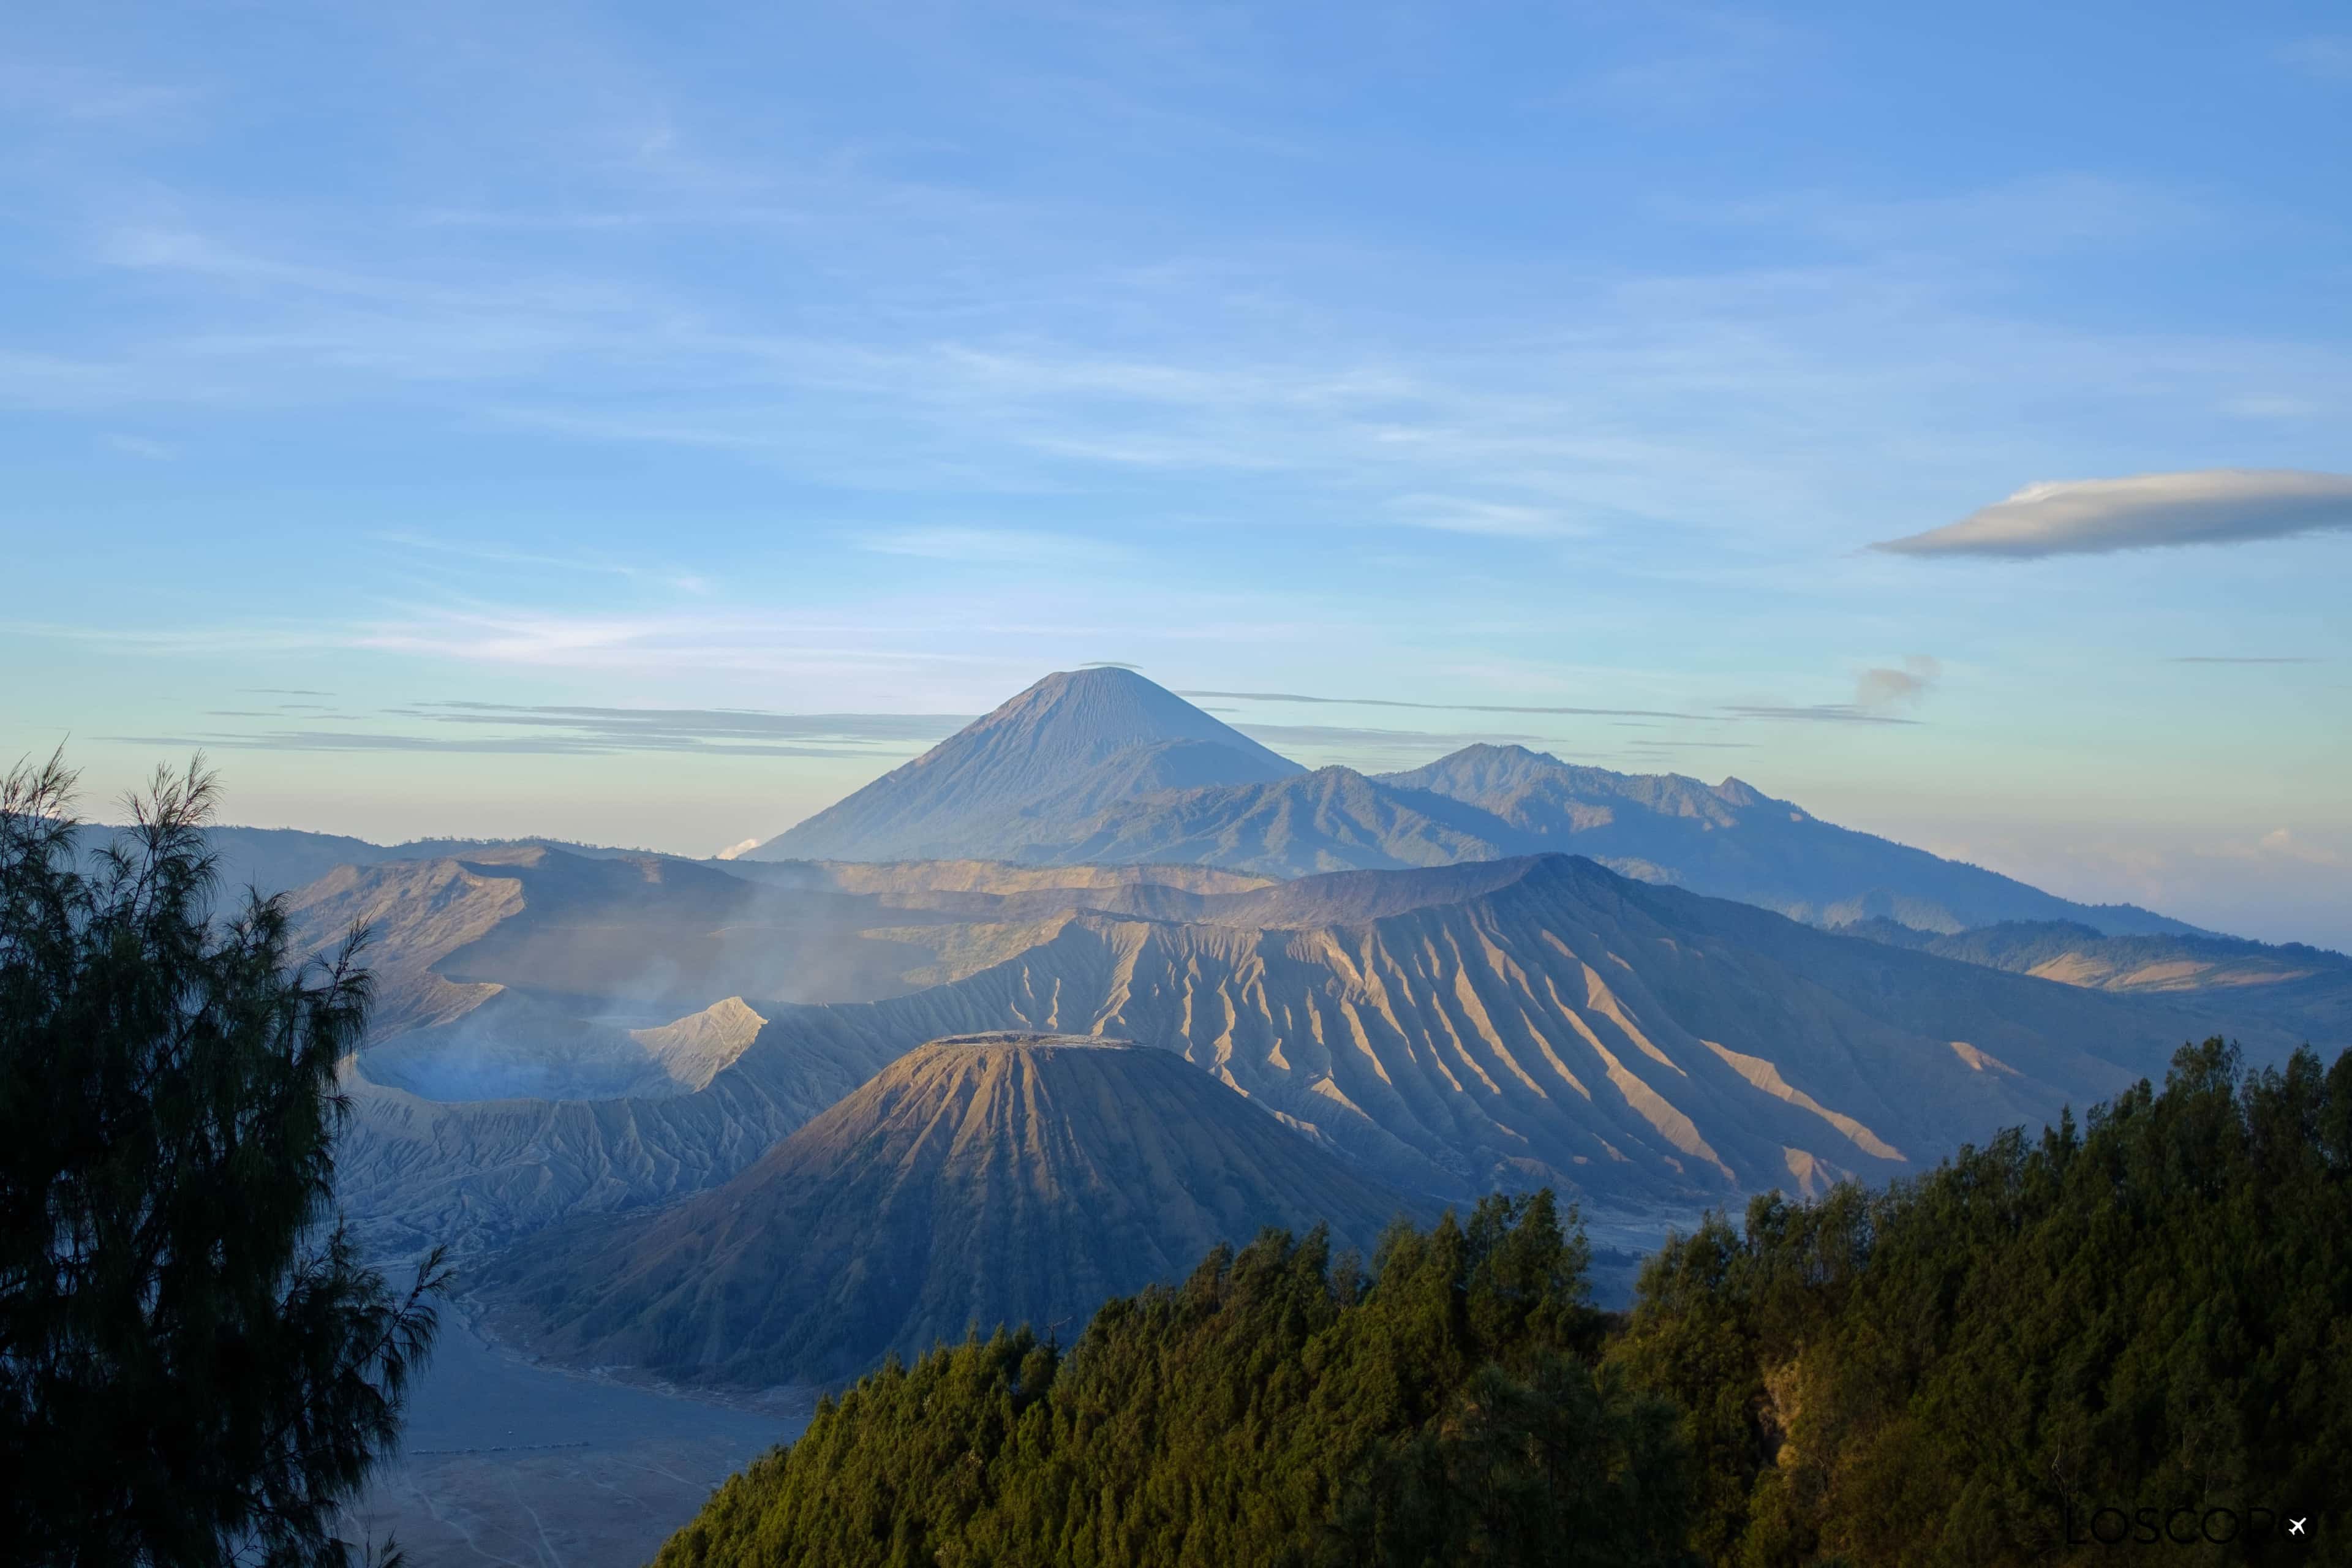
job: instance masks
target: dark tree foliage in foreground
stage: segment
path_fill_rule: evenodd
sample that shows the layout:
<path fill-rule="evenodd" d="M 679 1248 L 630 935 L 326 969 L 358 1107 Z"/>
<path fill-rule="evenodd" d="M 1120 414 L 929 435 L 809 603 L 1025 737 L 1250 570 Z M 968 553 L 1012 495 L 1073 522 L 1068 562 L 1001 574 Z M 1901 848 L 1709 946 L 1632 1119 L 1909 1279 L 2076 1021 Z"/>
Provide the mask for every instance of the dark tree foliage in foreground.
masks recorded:
<path fill-rule="evenodd" d="M 335 1090 L 335 1063 L 361 1040 L 371 991 L 354 937 L 330 964 L 289 963 L 286 921 L 275 901 L 254 899 L 230 920 L 212 919 L 213 864 L 202 834 L 215 796 L 211 777 L 194 768 L 133 805 L 138 826 L 90 862 L 79 858 L 70 817 L 71 776 L 54 759 L 44 768 L 18 767 L 0 786 L 0 1563 L 84 1564 L 341 1563 L 349 1553 L 332 1531 L 337 1509 L 395 1438 L 404 1379 L 428 1352 L 443 1279 L 436 1257 L 403 1297 L 361 1263 L 330 1214 L 333 1136 L 346 1106 Z"/>
<path fill-rule="evenodd" d="M 2217 1038 L 2179 1052 L 2161 1093 L 2144 1082 L 2076 1127 L 2071 1118 L 2033 1142 L 2014 1131 L 1917 1180 L 1874 1194 L 1849 1185 L 1809 1205 L 1769 1195 L 1750 1204 L 1743 1234 L 1716 1220 L 1653 1259 L 1615 1360 L 1639 1384 L 1681 1404 L 1702 1468 L 1692 1542 L 1710 1563 L 1773 1568 L 1819 1563 L 1977 1566 L 2152 1559 L 2177 1563 L 2343 1561 L 2352 1478 L 2352 1052 L 2327 1069 L 2306 1049 L 2279 1070 L 2243 1074 L 2236 1053 Z M 2290 1515 L 2310 1520 L 2301 1539 L 2284 1533 Z"/>
<path fill-rule="evenodd" d="M 1686 1460 L 1673 1411 L 1598 1362 L 1605 1321 L 1588 1304 L 1583 1239 L 1564 1233 L 1549 1194 L 1483 1202 L 1465 1226 L 1449 1215 L 1430 1232 L 1392 1231 L 1368 1278 L 1349 1258 L 1332 1262 L 1320 1232 L 1301 1241 L 1271 1230 L 1238 1253 L 1220 1248 L 1181 1287 L 1108 1302 L 1066 1356 L 1024 1332 L 937 1350 L 909 1368 L 892 1363 L 821 1409 L 802 1440 L 733 1478 L 660 1555 L 664 1568 L 971 1564 L 1568 1564 L 1634 1568 L 1683 1562 Z"/>
<path fill-rule="evenodd" d="M 1483 1203 L 1467 1225 L 1391 1233 L 1371 1276 L 1278 1233 L 1210 1258 L 1183 1287 L 1108 1302 L 1066 1357 L 1024 1333 L 971 1342 L 875 1374 L 821 1411 L 803 1439 L 732 1479 L 661 1554 L 663 1568 L 857 1564 L 1714 1564 L 1727 1568 L 2000 1568 L 2033 1563 L 2343 1562 L 2352 1459 L 2352 1052 L 2326 1070 L 2312 1052 L 2254 1074 L 2219 1039 L 2180 1051 L 2168 1076 L 2031 1140 L 2015 1131 L 1880 1193 L 1847 1185 L 1810 1205 L 1771 1194 L 1750 1205 L 1744 1233 L 1716 1218 L 1653 1259 L 1630 1319 L 1612 1323 L 1587 1306 L 1582 1241 L 1563 1236 L 1549 1197 Z"/>

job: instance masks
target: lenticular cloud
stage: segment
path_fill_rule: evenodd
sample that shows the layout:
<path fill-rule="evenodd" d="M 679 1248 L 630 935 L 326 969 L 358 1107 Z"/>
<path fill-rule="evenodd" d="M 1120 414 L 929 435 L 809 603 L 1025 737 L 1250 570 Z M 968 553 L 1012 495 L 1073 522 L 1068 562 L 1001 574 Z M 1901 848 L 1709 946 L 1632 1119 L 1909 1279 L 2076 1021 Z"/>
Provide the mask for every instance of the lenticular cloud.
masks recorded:
<path fill-rule="evenodd" d="M 2352 528 L 2352 476 L 2294 470 L 2212 469 L 2103 479 L 2036 483 L 1944 528 L 1873 544 L 1874 550 L 1916 555 L 1984 555 L 2023 558 L 2198 543 L 2221 543 L 2282 537 L 2318 530 Z"/>

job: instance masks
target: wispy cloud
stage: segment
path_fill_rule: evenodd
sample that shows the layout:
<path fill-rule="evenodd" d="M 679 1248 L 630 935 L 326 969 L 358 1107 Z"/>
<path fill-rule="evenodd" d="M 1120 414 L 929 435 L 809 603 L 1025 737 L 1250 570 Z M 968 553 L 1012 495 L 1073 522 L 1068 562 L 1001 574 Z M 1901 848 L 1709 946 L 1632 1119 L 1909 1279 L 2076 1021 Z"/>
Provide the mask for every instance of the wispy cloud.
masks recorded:
<path fill-rule="evenodd" d="M 871 757 L 941 739 L 971 721 L 965 716 L 878 713 L 784 714 L 745 710 L 646 709 L 574 705 L 524 705 L 452 700 L 411 704 L 353 719 L 398 720 L 421 728 L 316 731 L 287 729 L 169 736 L 114 736 L 108 739 L 153 745 L 196 745 L 272 752 L 413 752 L 487 754 L 599 755 L 647 752 L 800 757 Z M 208 716 L 271 719 L 280 714 L 216 710 Z"/>
<path fill-rule="evenodd" d="M 754 740 L 823 740 L 889 742 L 936 742 L 971 723 L 971 715 L 866 713 L 792 714 L 744 710 L 649 709 L 567 705 L 521 705 L 449 700 L 386 711 L 443 723 L 562 729 L 616 745 L 666 749 L 683 743 Z"/>
<path fill-rule="evenodd" d="M 454 542 L 407 531 L 392 531 L 372 535 L 376 542 L 433 557 L 446 557 L 499 566 L 518 566 L 580 573 L 659 583 L 687 592 L 704 593 L 710 585 L 708 575 L 674 567 L 646 565 L 602 558 L 587 552 L 558 553 Z"/>
<path fill-rule="evenodd" d="M 1941 675 L 1940 662 L 1929 655 L 1907 655 L 1901 668 L 1877 667 L 1865 669 L 1858 678 L 1853 707 L 1864 712 L 1884 712 L 1895 707 L 1916 706 L 1923 700 Z"/>
<path fill-rule="evenodd" d="M 1534 742 L 1552 745 L 1559 742 L 1531 734 L 1443 732 L 1331 726 L 1237 724 L 1234 728 L 1268 745 L 1320 748 L 1349 746 L 1422 750 L 1432 749 L 1453 750 L 1478 743 L 1504 744 Z"/>
<path fill-rule="evenodd" d="M 257 733 L 212 733 L 191 735 L 107 735 L 101 740 L 148 746 L 186 746 L 284 752 L 402 752 L 468 754 L 603 755 L 654 751 L 803 758 L 870 756 L 857 749 L 790 745 L 700 742 L 615 744 L 593 738 L 558 735 L 471 737 L 373 731 L 278 731 Z"/>
<path fill-rule="evenodd" d="M 1874 550 L 1915 555 L 1978 555 L 2026 558 L 2200 543 L 2225 543 L 2280 538 L 2320 530 L 2352 528 L 2352 476 L 2296 470 L 2211 469 L 2189 472 L 2147 474 L 2121 479 L 2037 483 L 1948 526 L 1873 545 Z"/>
<path fill-rule="evenodd" d="M 1410 526 L 1445 531 L 1507 538 L 1545 539 L 1563 537 L 1591 531 L 1570 521 L 1557 509 L 1446 495 L 1415 494 L 1397 498 L 1389 503 L 1391 512 Z"/>
<path fill-rule="evenodd" d="M 1837 703 L 1794 706 L 1754 704 L 1727 705 L 1721 711 L 1738 719 L 1759 721 L 1853 723 L 1880 725 L 1912 725 L 1920 721 L 1865 710 L 1855 704 Z"/>
<path fill-rule="evenodd" d="M 2167 662 L 2189 664 L 2265 666 L 2315 664 L 2327 661 L 2313 656 L 2173 656 Z"/>
<path fill-rule="evenodd" d="M 992 656 L 959 650 L 935 651 L 905 646 L 906 627 L 834 618 L 733 613 L 581 613 L 500 605 L 423 604 L 409 605 L 340 634 L 341 646 L 457 659 L 468 663 L 635 672 L 718 670 L 789 672 L 813 676 L 919 665 L 995 662 Z"/>
<path fill-rule="evenodd" d="M 1277 692 L 1185 689 L 1176 694 L 1190 699 L 1267 701 L 1318 705 L 1344 705 L 1426 710 L 1540 715 L 1622 717 L 1664 719 L 1704 719 L 1709 715 L 1682 711 L 1643 709 L 1422 702 L 1398 700 L 1335 697 Z"/>

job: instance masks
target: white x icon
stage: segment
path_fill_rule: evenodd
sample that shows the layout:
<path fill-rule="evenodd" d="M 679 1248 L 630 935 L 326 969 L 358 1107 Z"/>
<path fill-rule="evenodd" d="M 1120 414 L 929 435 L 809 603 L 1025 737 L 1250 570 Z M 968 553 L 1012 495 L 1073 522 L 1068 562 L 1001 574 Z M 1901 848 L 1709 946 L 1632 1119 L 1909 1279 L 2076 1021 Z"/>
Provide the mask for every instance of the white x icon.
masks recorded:
<path fill-rule="evenodd" d="M 2295 1519 L 2291 1521 L 2289 1533 L 2293 1535 L 2302 1535 L 2305 1533 L 2305 1519 Z"/>

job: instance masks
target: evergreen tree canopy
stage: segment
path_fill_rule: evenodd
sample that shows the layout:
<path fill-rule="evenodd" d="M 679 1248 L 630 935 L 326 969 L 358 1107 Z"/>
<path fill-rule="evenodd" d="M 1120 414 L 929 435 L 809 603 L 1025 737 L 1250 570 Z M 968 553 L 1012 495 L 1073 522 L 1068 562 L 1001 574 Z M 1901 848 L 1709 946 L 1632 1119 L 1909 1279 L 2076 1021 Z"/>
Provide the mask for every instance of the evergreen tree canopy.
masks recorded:
<path fill-rule="evenodd" d="M 361 1040 L 371 991 L 356 932 L 331 963 L 289 963 L 286 922 L 275 901 L 254 899 L 230 919 L 212 919 L 213 864 L 203 839 L 215 784 L 194 766 L 133 805 L 138 826 L 89 863 L 76 851 L 69 775 L 55 759 L 0 783 L 0 1562 L 93 1565 L 341 1563 L 334 1511 L 395 1438 L 404 1382 L 429 1349 L 443 1279 L 437 1256 L 402 1297 L 358 1260 L 340 1227 L 329 1229 L 333 1137 L 345 1106 L 335 1091 L 335 1063 Z"/>
<path fill-rule="evenodd" d="M 731 1479 L 659 1558 L 664 1568 L 971 1564 L 1605 1564 L 1629 1568 L 1681 1562 L 1685 1464 L 1672 1410 L 1596 1363 L 1604 1321 L 1587 1302 L 1583 1239 L 1564 1233 L 1549 1194 L 1484 1201 L 1465 1226 L 1449 1215 L 1430 1231 L 1392 1230 L 1370 1277 L 1345 1257 L 1334 1265 L 1320 1232 L 1301 1240 L 1270 1230 L 1243 1250 L 1213 1252 L 1183 1285 L 1108 1302 L 1066 1356 L 1024 1331 L 936 1350 L 909 1369 L 892 1363 L 820 1410 L 803 1437 Z"/>
<path fill-rule="evenodd" d="M 2345 1561 L 2346 1484 L 2352 1476 L 2352 1052 L 2327 1069 L 2306 1049 L 2281 1070 L 2242 1074 L 2236 1053 L 2216 1038 L 2179 1051 L 2160 1093 L 2144 1082 L 2075 1126 L 2071 1119 L 2033 1141 L 2014 1131 L 1884 1193 L 1847 1185 L 1808 1205 L 1769 1194 L 1750 1203 L 1743 1233 L 1717 1219 L 1653 1258 L 1613 1362 L 1681 1406 L 1702 1468 L 1692 1542 L 1710 1563 L 1778 1568 L 1843 1558 L 1856 1563 L 1968 1566 L 2114 1561 L 2117 1547 L 2162 1545 L 2166 1563 Z M 2292 1516 L 2310 1521 L 2301 1539 L 2285 1533 Z"/>

